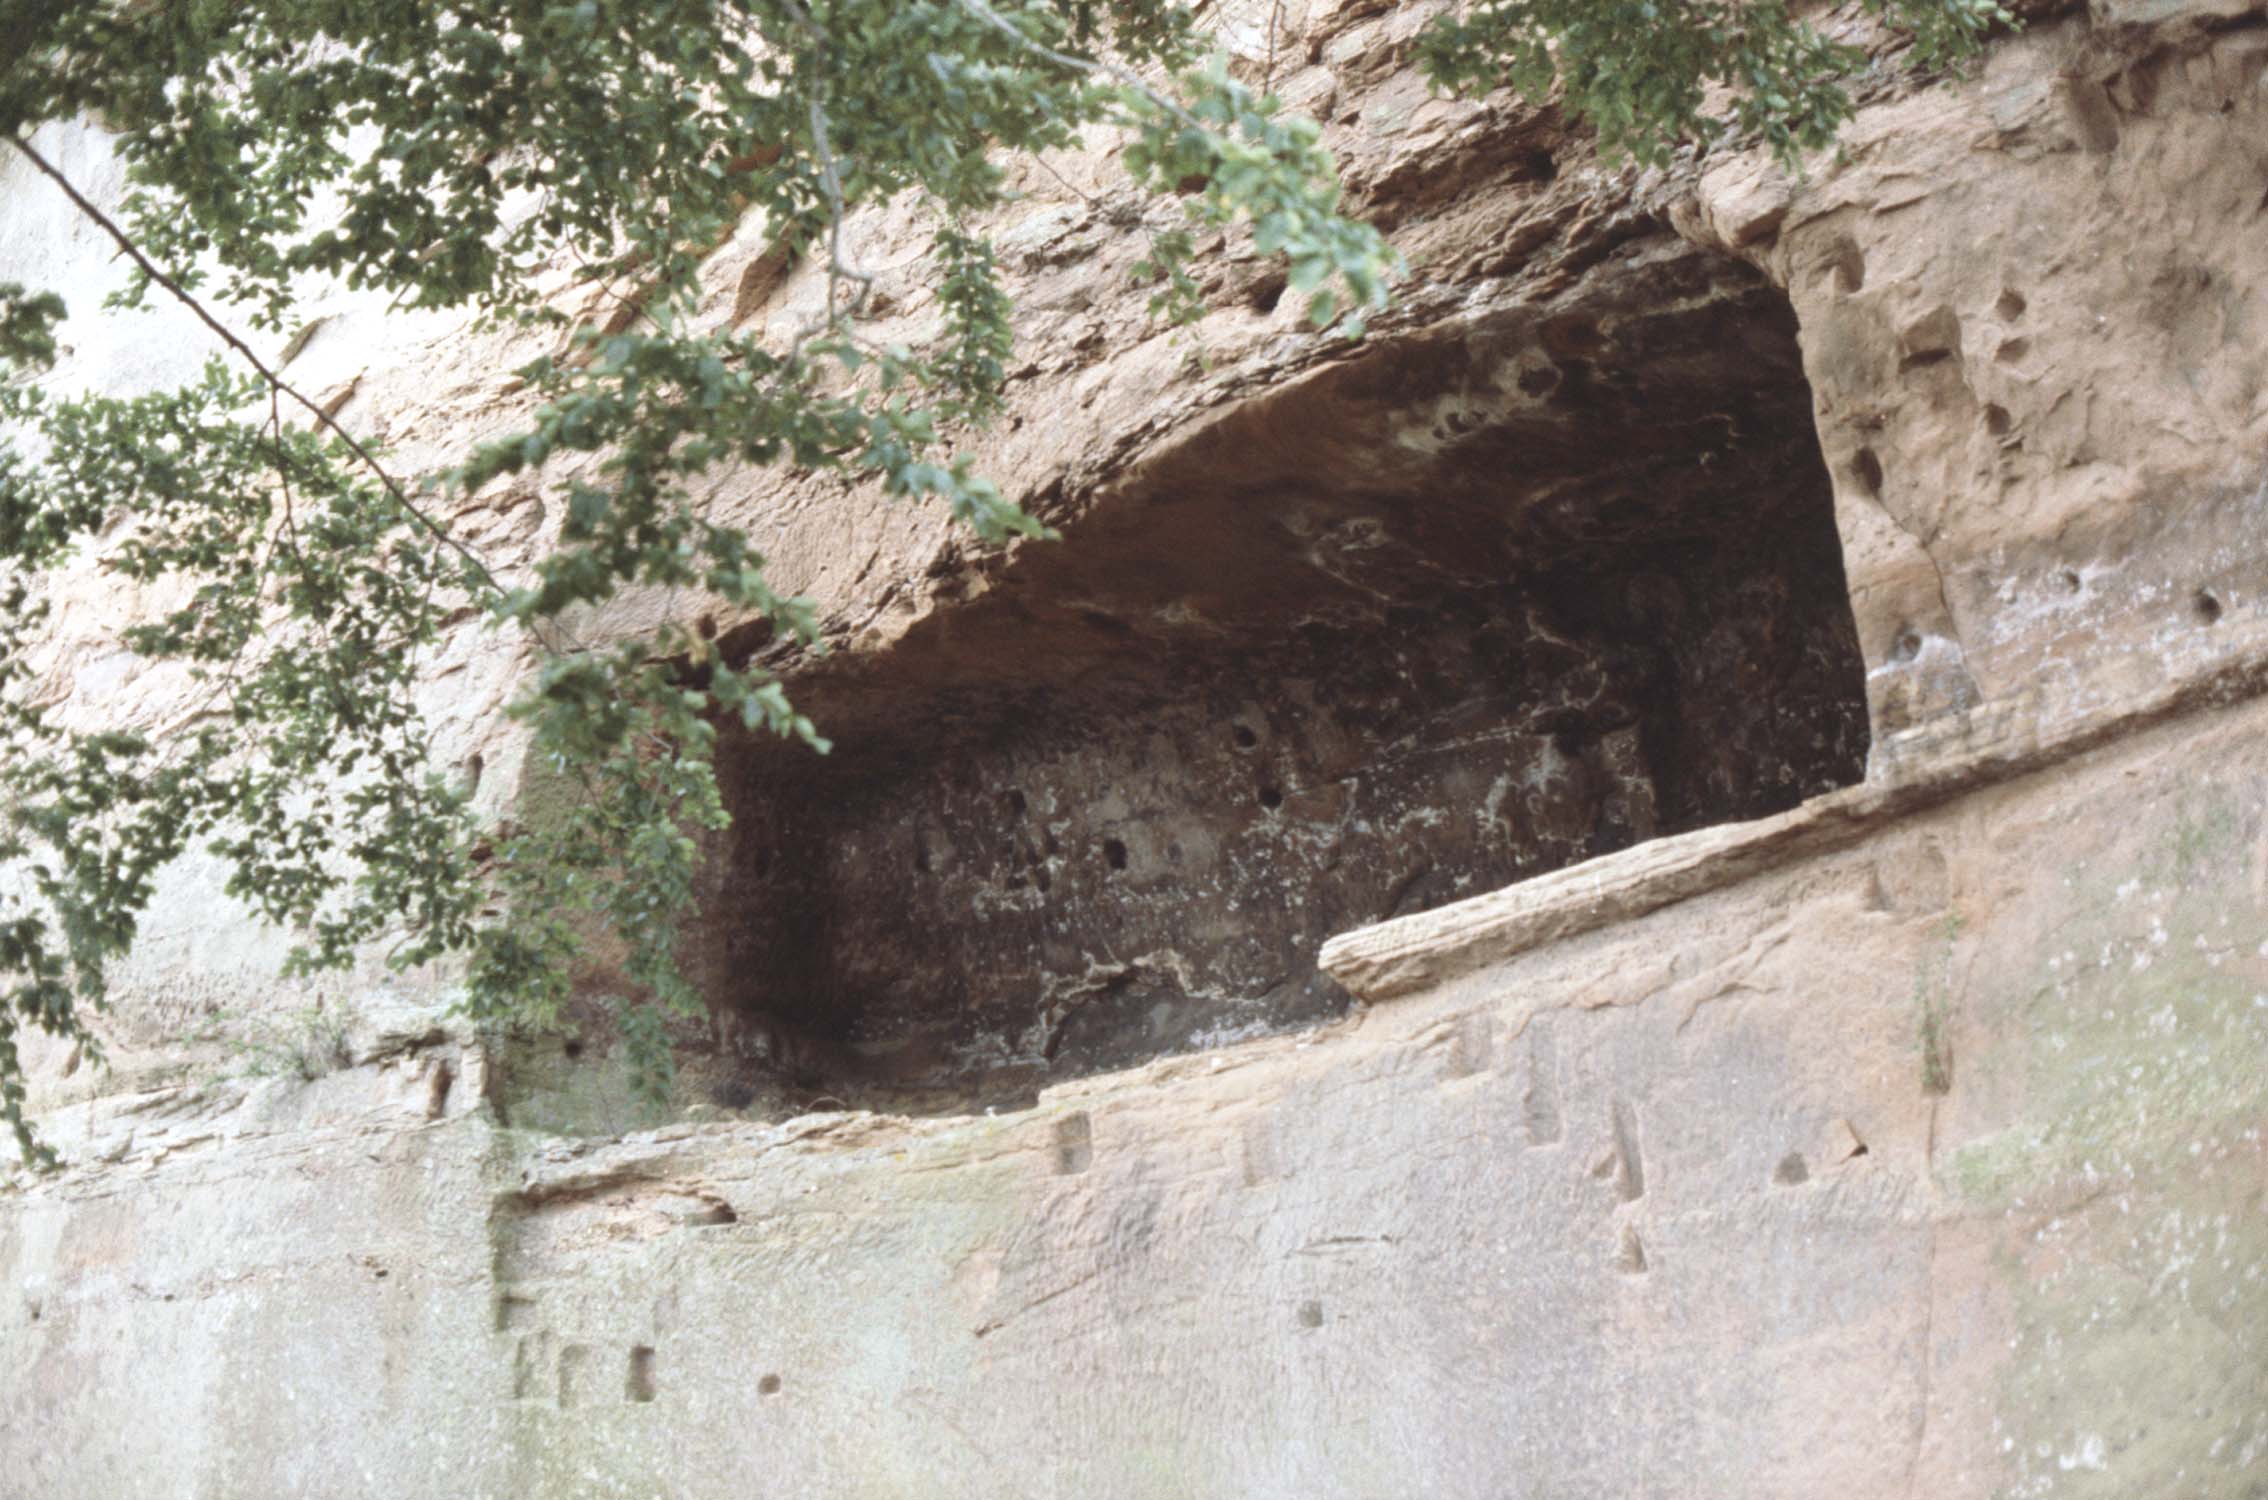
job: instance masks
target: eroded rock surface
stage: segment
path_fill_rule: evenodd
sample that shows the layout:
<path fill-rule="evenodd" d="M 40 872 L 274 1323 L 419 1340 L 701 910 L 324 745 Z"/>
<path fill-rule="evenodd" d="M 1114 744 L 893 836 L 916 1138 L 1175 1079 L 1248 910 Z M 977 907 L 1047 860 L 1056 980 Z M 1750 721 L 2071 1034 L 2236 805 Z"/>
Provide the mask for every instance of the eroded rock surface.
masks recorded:
<path fill-rule="evenodd" d="M 1848 137 L 1847 157 L 1799 186 L 1753 158 L 1708 171 L 1688 228 L 1765 264 L 1796 303 L 1869 667 L 1877 737 L 1990 700 L 2052 687 L 2060 712 L 2084 716 L 2148 686 L 2169 659 L 2208 651 L 2212 625 L 2258 607 L 2267 587 L 2268 344 L 2261 303 L 2268 274 L 2268 35 L 2258 5 L 2108 6 L 2034 27 L 1993 49 L 1974 83 L 1916 93 L 1869 110 Z"/>
<path fill-rule="evenodd" d="M 828 763 L 735 746 L 739 845 L 721 851 L 700 946 L 725 1033 L 684 1038 L 698 1117 L 639 1131 L 599 1034 L 563 1050 L 491 1046 L 432 1017 L 448 976 L 336 996 L 356 1019 L 315 1079 L 186 1079 L 168 1037 L 215 1005 L 302 1005 L 190 871 L 121 992 L 117 1074 L 34 1058 L 66 1172 L 0 1187 L 0 1495 L 1062 1495 L 2256 1496 L 2268 1474 L 2268 1141 L 2268 828 L 2263 206 L 2263 15 L 2226 1 L 2039 15 L 1967 81 L 1876 75 L 1847 154 L 1792 180 L 1750 154 L 1650 175 L 1601 169 L 1547 111 L 1429 100 L 1402 50 L 1431 7 L 1255 1 L 1225 11 L 1242 67 L 1327 119 L 1353 189 L 1412 259 L 1399 309 L 1357 350 L 1304 333 L 1258 262 L 1227 261 L 1198 348 L 1142 325 L 1117 277 L 1134 255 L 1104 154 L 1058 159 L 1002 236 L 1034 342 L 983 460 L 1071 541 L 973 558 L 937 518 L 770 475 L 726 475 L 715 496 L 827 610 L 829 656 L 779 662 L 845 747 Z M 503 350 L 343 304 L 300 356 L 357 422 L 431 458 L 514 416 Z M 520 793 L 519 753 L 493 712 L 520 663 L 470 635 L 435 665 L 433 700 L 498 810 Z M 90 576 L 54 642 L 55 692 L 124 696 L 153 728 L 178 706 L 164 681 L 109 648 L 113 605 Z M 794 320 L 815 290 L 749 233 L 712 264 L 718 318 Z M 537 487 L 478 497 L 466 522 L 511 556 L 549 524 Z M 131 384 L 170 351 L 121 336 L 73 355 L 89 382 Z M 857 1090 L 906 1111 L 766 1119 L 782 1099 Z M 901 224 L 858 226 L 884 264 Z"/>
<path fill-rule="evenodd" d="M 1770 288 L 1659 233 L 1590 274 L 1544 318 L 1528 307 L 1402 339 L 1233 410 L 1085 509 L 1061 546 L 1023 550 L 974 600 L 941 611 L 886 650 L 800 672 L 796 694 L 842 741 L 826 762 L 761 741 L 735 751 L 737 828 L 708 895 L 712 990 L 747 1013 L 736 1034 L 825 1039 L 794 1072 L 841 1098 L 879 1082 L 1023 1086 L 1339 1013 L 1346 997 L 1313 967 L 1328 935 L 1687 828 L 1774 812 L 1860 776 L 1866 736 L 1859 659 L 1791 324 Z"/>
<path fill-rule="evenodd" d="M 1371 1496 L 1417 1485 L 1434 1494 L 2044 1496 L 2255 1493 L 2265 1459 L 2268 1165 L 2258 1094 L 2267 1066 L 2268 711 L 2257 701 L 2172 722 L 1754 872 L 1749 880 L 1475 968 L 1309 1035 L 1258 1040 L 1053 1089 L 1037 1108 L 989 1118 L 898 1120 L 861 1114 L 672 1126 L 611 1141 L 527 1137 L 475 1104 L 429 1118 L 400 1061 L 244 1101 L 131 1100 L 58 1119 L 77 1165 L 0 1212 L 4 1430 L 71 1435 L 12 1449 L 0 1495 L 394 1492 L 476 1497 L 681 1493 Z"/>

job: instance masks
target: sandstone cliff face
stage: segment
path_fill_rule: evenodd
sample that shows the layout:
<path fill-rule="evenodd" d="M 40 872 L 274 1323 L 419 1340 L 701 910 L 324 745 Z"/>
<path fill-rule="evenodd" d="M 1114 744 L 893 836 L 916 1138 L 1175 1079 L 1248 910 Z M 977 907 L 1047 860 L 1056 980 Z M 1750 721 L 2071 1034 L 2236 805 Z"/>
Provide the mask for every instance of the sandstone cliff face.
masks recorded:
<path fill-rule="evenodd" d="M 738 829 L 717 851 L 700 943 L 715 1003 L 801 1060 L 783 1068 L 686 1040 L 692 1116 L 654 1129 L 630 1117 L 600 1053 L 486 1049 L 441 1018 L 448 976 L 295 991 L 270 978 L 271 949 L 182 875 L 122 996 L 113 1074 L 38 1060 L 66 1172 L 0 1192 L 2 1494 L 1376 1495 L 2254 1494 L 2268 1479 L 2268 1001 L 2264 567 L 2268 569 L 2268 30 L 2256 5 L 2118 7 L 2037 20 L 1966 81 L 1882 78 L 1843 156 L 1798 179 L 1737 153 L 1653 175 L 1603 167 L 1546 112 L 1428 99 L 1400 50 L 1430 7 L 1292 2 L 1229 8 L 1241 63 L 1326 119 L 1360 204 L 1391 226 L 1414 276 L 1363 348 L 1305 333 L 1259 263 L 1230 261 L 1194 343 L 1143 325 L 1122 274 L 1137 252 L 1106 153 L 1052 162 L 1000 239 L 1020 272 L 1030 354 L 985 461 L 1069 540 L 972 558 L 938 518 L 769 474 L 725 477 L 714 502 L 755 527 L 784 582 L 823 601 L 834 652 L 780 663 L 846 749 L 825 766 L 760 743 L 731 748 Z M 511 349 L 340 301 L 292 366 L 415 465 L 511 419 Z M 431 675 L 448 745 L 500 810 L 530 791 L 494 713 L 522 662 L 469 633 Z M 105 643 L 130 608 L 89 582 L 53 646 L 52 690 L 166 721 L 168 685 Z M 717 317 L 790 320 L 815 289 L 748 234 L 713 262 Z M 157 325 L 92 331 L 68 369 L 91 384 L 172 378 L 197 350 Z M 300 1069 L 249 1079 L 172 1039 L 214 1011 Z M 479 497 L 468 520 L 507 561 L 545 534 L 534 486 Z M 35 189 L 10 179 L 7 258 L 69 256 L 66 230 L 12 213 Z M 879 217 L 858 230 L 883 263 L 906 229 Z"/>

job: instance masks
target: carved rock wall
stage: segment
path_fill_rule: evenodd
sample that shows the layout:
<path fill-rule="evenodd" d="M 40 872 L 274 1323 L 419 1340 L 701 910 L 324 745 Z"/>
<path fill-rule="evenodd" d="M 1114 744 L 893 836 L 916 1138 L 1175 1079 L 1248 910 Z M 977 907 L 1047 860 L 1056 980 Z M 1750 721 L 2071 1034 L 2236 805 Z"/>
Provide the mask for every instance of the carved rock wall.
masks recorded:
<path fill-rule="evenodd" d="M 1393 225 L 1414 279 L 1365 350 L 1299 332 L 1256 264 L 1230 263 L 1199 362 L 1128 314 L 1110 208 L 1049 189 L 1004 229 L 1036 351 L 985 459 L 1072 542 L 972 559 L 934 518 L 762 476 L 728 476 L 715 504 L 753 519 L 786 582 L 824 600 L 834 652 L 784 665 L 856 753 L 828 767 L 736 750 L 744 847 L 721 851 L 704 942 L 719 999 L 804 1062 L 764 1063 L 689 1035 L 687 1072 L 712 1102 L 636 1131 L 603 1050 L 488 1049 L 437 1016 L 448 976 L 346 988 L 350 1025 L 314 1079 L 214 1077 L 164 1038 L 221 998 L 285 1015 L 308 994 L 253 978 L 258 945 L 185 875 L 121 1004 L 119 1072 L 37 1060 L 66 1172 L 0 1186 L 0 1495 L 1185 1494 L 2252 1496 L 2268 1478 L 2267 754 L 2261 209 L 2263 13 L 2223 3 L 2043 16 L 1966 81 L 1881 78 L 1847 153 L 1796 181 L 1738 154 L 1659 176 L 1602 170 L 1546 114 L 1428 100 L 1401 57 L 1427 6 L 1232 6 L 1242 63 L 1328 118 L 1359 199 Z M 434 458 L 510 414 L 502 350 L 344 305 L 300 356 L 348 388 L 349 411 Z M 492 711 L 519 663 L 470 637 L 435 666 L 434 696 L 501 807 L 520 779 Z M 166 708 L 165 685 L 103 651 L 121 607 L 92 584 L 54 646 L 57 690 Z M 791 318 L 810 282 L 763 263 L 755 234 L 717 258 L 718 316 Z M 533 546 L 546 522 L 536 489 L 477 499 L 499 547 Z M 905 1109 L 774 1116 L 795 1074 Z M 943 1114 L 912 1085 L 984 1071 L 995 1112 Z M 124 334 L 79 355 L 89 382 L 131 382 Z M 1109 192 L 1101 152 L 1055 163 L 1079 193 Z M 1258 1025 L 1306 1028 L 1153 1058 Z M 907 226 L 861 225 L 881 261 Z"/>
<path fill-rule="evenodd" d="M 767 1026 L 843 1044 L 810 1081 L 841 1097 L 880 1081 L 967 1086 L 978 1073 L 1018 1087 L 1340 1012 L 1346 999 L 1312 964 L 1330 934 L 1683 829 L 1780 810 L 1861 776 L 1866 735 L 1860 662 L 1791 322 L 1781 303 L 1737 266 L 1658 240 L 1588 275 L 1547 321 L 1526 308 L 1397 340 L 1226 413 L 1081 517 L 1065 545 L 1024 551 L 975 600 L 940 612 L 887 649 L 803 672 L 798 697 L 842 742 L 826 762 L 764 741 L 740 748 L 739 826 L 708 897 L 711 986 Z"/>
<path fill-rule="evenodd" d="M 500 1129 L 493 1109 L 410 1085 L 398 1061 L 244 1099 L 140 1096 L 58 1119 L 79 1167 L 14 1199 L 0 1221 L 1 1333 L 16 1372 L 0 1389 L 9 1496 L 397 1492 L 470 1497 L 681 1494 L 1378 1495 L 2088 1495 L 2253 1493 L 2263 1461 L 2268 1179 L 2258 1088 L 2268 1064 L 2268 918 L 2256 893 L 2268 875 L 2268 712 L 2256 702 L 2181 719 L 1917 813 L 1861 815 L 1840 848 L 1787 853 L 1733 886 L 1481 965 L 1306 1036 L 1265 1039 L 1061 1087 L 1020 1113 L 915 1121 L 837 1112 L 774 1125 L 724 1121 L 587 1141 Z M 1600 862 L 1610 891 L 1646 848 Z M 1689 835 L 1737 856 L 1740 829 Z"/>
<path fill-rule="evenodd" d="M 1847 140 L 1848 160 L 1799 185 L 1754 159 L 1712 168 L 1682 223 L 1765 266 L 1795 301 L 1871 676 L 1878 744 L 1930 716 L 2034 692 L 2050 714 L 2081 718 L 2145 687 L 2228 616 L 2257 608 L 2263 593 L 2267 351 L 2260 324 L 2268 162 L 2268 40 L 2257 5 L 2105 6 L 1999 43 L 1972 84 L 1914 94 L 1869 110 Z"/>

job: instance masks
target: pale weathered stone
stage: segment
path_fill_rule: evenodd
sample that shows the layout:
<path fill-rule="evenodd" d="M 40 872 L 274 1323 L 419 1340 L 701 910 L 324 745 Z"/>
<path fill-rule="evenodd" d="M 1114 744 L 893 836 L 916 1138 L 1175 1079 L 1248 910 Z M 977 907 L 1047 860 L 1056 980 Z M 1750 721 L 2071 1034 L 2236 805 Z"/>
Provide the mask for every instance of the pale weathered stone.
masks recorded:
<path fill-rule="evenodd" d="M 1136 316 L 1125 198 L 1102 146 L 1039 170 L 999 238 L 1032 340 L 983 460 L 1072 542 L 971 559 L 939 518 L 762 474 L 726 476 L 715 497 L 828 612 L 831 662 L 781 661 L 810 701 L 875 741 L 935 739 L 997 674 L 1056 739 L 1004 736 L 968 792 L 878 763 L 820 846 L 844 852 L 821 886 L 769 885 L 750 845 L 720 851 L 702 950 L 727 978 L 804 938 L 789 929 L 735 955 L 753 892 L 845 897 L 855 947 L 979 976 L 1012 1105 L 764 1116 L 763 1099 L 712 1094 L 668 1122 L 637 1117 L 604 1043 L 497 1045 L 446 1019 L 447 974 L 290 987 L 194 863 L 175 879 L 122 988 L 112 1073 L 33 1053 L 45 1127 L 69 1165 L 0 1189 L 0 1496 L 1822 1496 L 2257 1496 L 2268 1482 L 2268 639 L 2265 36 L 2257 5 L 2127 4 L 2035 21 L 1966 80 L 1877 79 L 1845 155 L 1792 176 L 1755 154 L 1642 173 L 1603 168 L 1547 111 L 1434 101 L 1403 62 L 1426 6 L 1251 0 L 1224 17 L 1237 66 L 1324 112 L 1359 202 L 1393 226 L 1414 277 L 1363 350 L 1303 332 L 1257 261 L 1223 260 L 1202 360 Z M 516 419 L 510 348 L 342 299 L 317 306 L 290 373 L 421 464 Z M 1359 670 L 1447 673 L 1458 591 L 1420 582 L 1503 556 L 1708 636 L 1674 714 L 1617 678 L 1643 659 L 1580 609 L 1520 613 L 1514 653 L 1550 691 L 1405 696 L 1386 733 L 1345 726 Z M 87 571 L 45 663 L 59 700 L 162 728 L 181 689 L 110 643 L 135 608 Z M 497 810 L 526 790 L 497 708 L 523 664 L 512 645 L 468 631 L 432 669 L 445 746 Z M 1858 628 L 1847 657 L 1756 561 L 1809 497 L 1832 507 Z M 1142 1008 L 1203 1000 L 1217 1045 L 1144 1061 L 1132 1002 L 1082 1078 L 1016 1037 L 1146 984 Z M 199 351 L 157 316 L 85 325 L 65 377 L 112 390 L 175 379 Z M 747 225 L 708 268 L 716 317 L 788 329 L 817 293 Z M 63 266 L 82 297 L 111 274 L 31 183 L 8 175 L 0 269 Z M 693 1089 L 724 1089 L 815 1021 L 776 996 L 728 1006 L 762 1045 L 685 1038 Z M 1254 705 L 1112 715 L 1133 669 L 1172 678 L 1207 638 Z M 476 497 L 460 521 L 523 561 L 551 524 L 537 483 Z M 1293 692 L 1284 624 L 1370 591 L 1326 644 L 1344 670 Z M 1430 765 L 1383 836 L 1347 787 L 1398 757 Z M 1334 780 L 1238 782 L 1301 733 L 1340 757 Z M 280 1038 L 292 1066 L 253 1078 L 183 1029 Z M 743 828 L 759 830 L 799 770 L 745 752 Z M 1319 1002 L 1269 1011 L 1239 965 L 1259 952 Z M 1841 681 L 1870 713 L 1865 778 L 1837 745 Z M 878 214 L 857 226 L 877 265 L 903 260 L 919 228 Z M 76 173 L 114 192 L 95 142 L 57 140 Z M 1723 777 L 1776 758 L 1804 775 L 1746 791 Z M 1446 546 L 1409 546 L 1411 516 L 1470 524 Z M 884 281 L 902 335 L 921 327 L 920 292 Z M 1683 568 L 1600 558 L 1674 539 Z M 591 629 L 682 607 L 639 596 Z M 824 1090 L 881 1085 L 806 1058 Z M 1677 435 L 1647 467 L 1645 413 Z M 1743 679 L 1776 651 L 1819 664 Z"/>

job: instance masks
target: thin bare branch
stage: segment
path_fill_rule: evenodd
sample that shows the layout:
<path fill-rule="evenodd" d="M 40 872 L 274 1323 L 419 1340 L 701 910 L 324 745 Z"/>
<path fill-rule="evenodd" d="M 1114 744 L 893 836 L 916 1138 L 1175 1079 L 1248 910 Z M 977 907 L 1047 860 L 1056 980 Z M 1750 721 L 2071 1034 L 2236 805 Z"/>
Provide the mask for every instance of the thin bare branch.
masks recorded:
<path fill-rule="evenodd" d="M 838 163 L 829 141 L 825 111 L 815 96 L 809 103 L 809 118 L 819 159 L 821 182 L 829 200 L 830 222 L 830 279 L 839 278 L 858 283 L 858 290 L 848 309 L 848 315 L 856 316 L 862 309 L 876 279 L 874 275 L 849 265 L 843 258 L 842 238 L 846 207 Z M 831 283 L 828 300 L 831 316 L 835 300 L 835 288 Z"/>
<path fill-rule="evenodd" d="M 962 10 L 1012 39 L 1028 52 L 1060 66 L 1092 76 L 1105 76 L 1142 95 L 1154 106 L 1192 128 L 1203 129 L 1202 124 L 1178 104 L 1120 65 L 1082 58 L 1055 50 L 1030 38 L 983 0 L 955 0 Z"/>
<path fill-rule="evenodd" d="M 1266 64 L 1260 93 L 1265 95 L 1271 92 L 1277 61 L 1277 37 L 1282 20 L 1283 0 L 1274 0 L 1269 17 L 1267 39 L 1268 46 Z"/>

